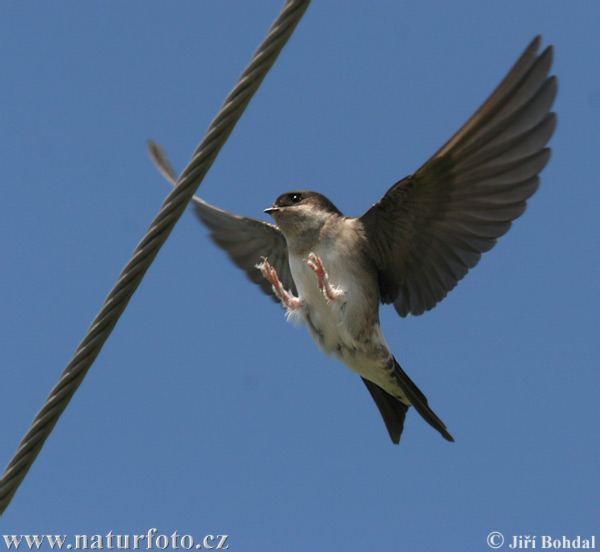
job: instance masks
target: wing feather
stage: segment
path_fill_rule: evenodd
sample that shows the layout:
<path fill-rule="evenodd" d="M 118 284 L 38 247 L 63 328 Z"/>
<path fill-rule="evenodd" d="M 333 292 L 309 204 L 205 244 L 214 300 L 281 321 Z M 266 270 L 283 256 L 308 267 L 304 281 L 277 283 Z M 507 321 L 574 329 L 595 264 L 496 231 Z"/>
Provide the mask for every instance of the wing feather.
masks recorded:
<path fill-rule="evenodd" d="M 550 158 L 550 149 L 545 147 L 556 127 L 556 115 L 550 111 L 557 92 L 557 78 L 548 75 L 552 61 L 552 46 L 537 54 L 541 40 L 538 36 L 528 47 L 499 86 L 459 131 L 430 159 L 415 173 L 394 185 L 383 198 L 360 218 L 371 246 L 370 251 L 378 270 L 382 303 L 393 303 L 400 316 L 418 315 L 432 308 L 445 297 L 479 260 L 482 253 L 491 249 L 499 237 L 508 231 L 513 221 L 525 211 L 527 201 L 539 186 L 539 174 Z"/>
<path fill-rule="evenodd" d="M 271 296 L 274 300 L 279 301 L 274 294 L 271 285 L 263 276 L 256 266 L 264 258 L 268 258 L 269 262 L 275 269 L 284 288 L 297 295 L 297 291 L 292 277 L 289 265 L 286 240 L 277 226 L 255 219 L 239 216 L 217 208 L 194 196 L 193 201 L 194 211 L 200 220 L 210 231 L 210 235 L 214 242 L 223 249 L 234 263 L 245 272 L 250 281 L 258 285 L 264 293 Z"/>
<path fill-rule="evenodd" d="M 192 204 L 196 214 L 202 223 L 209 228 L 211 237 L 216 244 L 226 251 L 231 260 L 245 272 L 250 281 L 258 285 L 264 293 L 279 301 L 274 293 L 271 285 L 255 266 L 267 257 L 269 262 L 276 270 L 284 288 L 298 295 L 289 266 L 286 241 L 278 226 L 255 219 L 239 216 L 213 206 L 195 196 Z M 152 141 L 148 141 L 148 148 L 151 158 L 165 178 L 175 186 L 177 180 L 176 174 L 168 158 L 161 147 Z"/>

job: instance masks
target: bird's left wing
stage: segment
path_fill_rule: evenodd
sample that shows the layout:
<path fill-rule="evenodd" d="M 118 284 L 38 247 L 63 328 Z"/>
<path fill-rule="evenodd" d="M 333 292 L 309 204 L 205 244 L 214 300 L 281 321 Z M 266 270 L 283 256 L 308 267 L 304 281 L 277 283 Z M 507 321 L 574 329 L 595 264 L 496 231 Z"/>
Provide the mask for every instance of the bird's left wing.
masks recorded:
<path fill-rule="evenodd" d="M 526 201 L 539 186 L 539 173 L 550 158 L 550 149 L 545 147 L 555 128 L 556 118 L 550 111 L 557 89 L 556 78 L 548 75 L 552 60 L 551 46 L 538 55 L 540 40 L 538 36 L 528 47 L 508 74 L 488 99 L 457 133 L 428 161 L 415 173 L 394 185 L 383 198 L 360 218 L 369 244 L 368 250 L 378 270 L 381 298 L 383 303 L 393 303 L 400 316 L 418 315 L 434 307 L 480 259 L 482 253 L 492 248 L 497 240 L 525 210 Z"/>
<path fill-rule="evenodd" d="M 203 224 L 209 228 L 211 237 L 215 243 L 225 250 L 233 262 L 244 271 L 249 279 L 258 285 L 264 293 L 271 296 L 274 300 L 279 301 L 273 292 L 272 285 L 263 276 L 260 270 L 255 267 L 266 257 L 270 264 L 277 272 L 280 281 L 286 289 L 297 295 L 297 291 L 291 273 L 288 260 L 286 240 L 277 226 L 256 219 L 244 217 L 222 210 L 207 203 L 200 198 L 194 197 L 193 202 L 194 211 Z M 161 148 L 153 142 L 149 142 L 148 147 L 151 156 L 160 171 L 171 183 L 175 183 L 177 179 L 173 170 L 166 156 Z"/>

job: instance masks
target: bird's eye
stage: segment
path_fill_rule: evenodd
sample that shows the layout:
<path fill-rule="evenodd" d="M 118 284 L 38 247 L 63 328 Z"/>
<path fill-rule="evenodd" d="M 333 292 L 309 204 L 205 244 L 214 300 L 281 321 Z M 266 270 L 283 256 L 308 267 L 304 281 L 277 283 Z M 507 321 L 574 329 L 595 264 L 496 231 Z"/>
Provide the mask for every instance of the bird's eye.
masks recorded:
<path fill-rule="evenodd" d="M 295 204 L 300 202 L 302 198 L 302 195 L 298 193 L 292 193 L 294 194 L 290 194 L 290 201 Z"/>

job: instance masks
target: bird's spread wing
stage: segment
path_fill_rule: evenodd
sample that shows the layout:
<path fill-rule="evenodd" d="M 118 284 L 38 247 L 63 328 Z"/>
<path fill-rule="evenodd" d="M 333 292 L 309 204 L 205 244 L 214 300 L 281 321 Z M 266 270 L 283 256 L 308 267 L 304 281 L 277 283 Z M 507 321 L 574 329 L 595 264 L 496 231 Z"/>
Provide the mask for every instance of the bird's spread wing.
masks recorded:
<path fill-rule="evenodd" d="M 198 217 L 209 228 L 213 241 L 224 249 L 235 264 L 246 272 L 249 279 L 260 286 L 263 292 L 271 296 L 278 301 L 269 282 L 256 267 L 265 256 L 277 272 L 280 281 L 286 289 L 297 295 L 297 291 L 291 273 L 288 260 L 286 240 L 277 226 L 261 221 L 236 215 L 210 205 L 201 199 L 194 197 L 193 207 Z"/>
<path fill-rule="evenodd" d="M 271 284 L 264 278 L 260 270 L 255 267 L 266 257 L 277 272 L 280 281 L 286 289 L 297 295 L 297 291 L 291 273 L 288 260 L 286 240 L 277 226 L 259 220 L 239 216 L 217 208 L 194 196 L 193 201 L 193 207 L 198 217 L 209 229 L 213 240 L 228 253 L 233 262 L 245 272 L 250 280 L 259 285 L 262 291 L 277 301 L 280 301 L 274 294 Z M 152 159 L 162 174 L 174 185 L 177 180 L 175 173 L 167 157 L 161 147 L 150 140 L 148 147 Z"/>
<path fill-rule="evenodd" d="M 557 90 L 556 78 L 548 76 L 552 60 L 552 48 L 548 47 L 539 55 L 540 37 L 536 37 L 502 82 L 482 106 L 452 138 L 415 173 L 394 185 L 383 198 L 361 217 L 379 275 L 382 303 L 393 303 L 400 316 L 418 315 L 434 307 L 480 259 L 481 254 L 494 246 L 497 238 L 507 232 L 512 222 L 524 212 L 527 200 L 539 186 L 539 173 L 549 160 L 550 150 L 545 147 L 555 128 L 556 116 L 550 112 Z"/>

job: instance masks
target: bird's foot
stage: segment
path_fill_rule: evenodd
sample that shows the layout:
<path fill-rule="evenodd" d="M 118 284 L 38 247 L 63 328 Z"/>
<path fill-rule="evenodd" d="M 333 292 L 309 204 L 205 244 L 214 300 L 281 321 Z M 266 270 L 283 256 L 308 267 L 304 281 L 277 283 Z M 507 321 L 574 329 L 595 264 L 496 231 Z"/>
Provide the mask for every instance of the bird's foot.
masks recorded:
<path fill-rule="evenodd" d="M 302 304 L 302 300 L 295 296 L 290 292 L 284 289 L 283 285 L 279 279 L 276 271 L 270 264 L 267 258 L 263 258 L 263 261 L 256 266 L 261 271 L 263 275 L 272 285 L 273 291 L 287 309 L 291 311 L 299 308 Z"/>
<path fill-rule="evenodd" d="M 344 295 L 344 292 L 332 286 L 329 282 L 329 278 L 327 272 L 326 272 L 319 256 L 311 252 L 306 260 L 309 267 L 313 270 L 317 277 L 319 289 L 320 289 L 326 299 L 332 303 Z"/>

